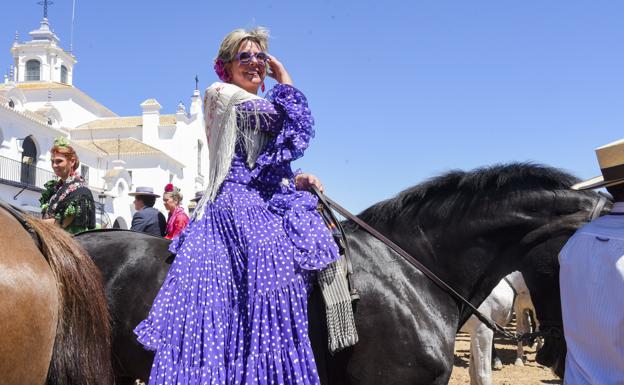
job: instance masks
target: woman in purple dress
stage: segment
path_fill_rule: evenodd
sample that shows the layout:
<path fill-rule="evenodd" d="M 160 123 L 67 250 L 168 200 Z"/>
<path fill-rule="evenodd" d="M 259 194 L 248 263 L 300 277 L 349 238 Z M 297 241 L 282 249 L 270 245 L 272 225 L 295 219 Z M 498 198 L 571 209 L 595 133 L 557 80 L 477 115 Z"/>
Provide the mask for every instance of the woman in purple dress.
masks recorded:
<path fill-rule="evenodd" d="M 289 164 L 302 155 L 313 135 L 313 120 L 304 95 L 292 85 L 292 80 L 283 65 L 267 52 L 268 32 L 261 27 L 250 31 L 234 30 L 223 40 L 214 67 L 222 82 L 211 85 L 205 92 L 204 111 L 210 154 L 209 185 L 188 226 L 172 243 L 171 249 L 177 256 L 147 318 L 135 330 L 139 341 L 147 348 L 156 351 L 149 384 L 320 384 L 308 335 L 307 306 L 308 293 L 316 273 L 338 258 L 337 247 L 315 208 L 317 201 L 306 189 L 320 182 L 309 174 L 294 175 Z M 267 74 L 279 83 L 262 98 L 256 95 Z"/>

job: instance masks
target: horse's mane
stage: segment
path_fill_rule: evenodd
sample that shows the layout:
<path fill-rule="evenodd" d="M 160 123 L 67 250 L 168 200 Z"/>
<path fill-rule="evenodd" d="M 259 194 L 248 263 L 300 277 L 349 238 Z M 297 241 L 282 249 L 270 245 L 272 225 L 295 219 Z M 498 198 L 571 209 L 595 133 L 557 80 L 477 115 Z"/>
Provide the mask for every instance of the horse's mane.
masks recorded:
<path fill-rule="evenodd" d="M 511 163 L 479 168 L 470 171 L 454 170 L 402 191 L 394 197 L 378 203 L 366 209 L 357 216 L 371 225 L 385 222 L 404 215 L 411 215 L 428 208 L 439 218 L 451 218 L 455 214 L 464 213 L 467 209 L 472 208 L 478 203 L 487 202 L 491 205 L 495 200 L 505 194 L 514 193 L 515 197 L 529 194 L 538 190 L 566 190 L 579 180 L 575 176 L 558 169 L 544 165 L 529 163 Z M 529 199 L 535 199 L 534 193 Z"/>

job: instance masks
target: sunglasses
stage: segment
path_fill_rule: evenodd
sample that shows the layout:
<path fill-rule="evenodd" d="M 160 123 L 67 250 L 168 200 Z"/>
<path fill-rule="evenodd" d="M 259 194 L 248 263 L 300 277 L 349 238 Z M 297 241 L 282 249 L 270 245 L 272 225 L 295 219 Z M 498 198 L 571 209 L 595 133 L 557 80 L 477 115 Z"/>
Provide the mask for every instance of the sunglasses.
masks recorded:
<path fill-rule="evenodd" d="M 264 52 L 252 53 L 248 51 L 244 51 L 237 53 L 236 58 L 239 62 L 239 64 L 243 65 L 247 65 L 251 63 L 254 57 L 259 63 L 265 64 L 269 61 L 269 57 L 267 53 Z"/>

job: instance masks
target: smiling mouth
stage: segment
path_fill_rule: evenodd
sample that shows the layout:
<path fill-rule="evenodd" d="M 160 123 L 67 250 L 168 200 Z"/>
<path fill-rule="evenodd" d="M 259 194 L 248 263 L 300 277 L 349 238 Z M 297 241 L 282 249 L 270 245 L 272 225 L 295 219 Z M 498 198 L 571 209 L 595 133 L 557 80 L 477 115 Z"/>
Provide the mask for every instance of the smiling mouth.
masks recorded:
<path fill-rule="evenodd" d="M 259 71 L 245 71 L 245 74 L 249 76 L 260 76 L 260 75 Z"/>

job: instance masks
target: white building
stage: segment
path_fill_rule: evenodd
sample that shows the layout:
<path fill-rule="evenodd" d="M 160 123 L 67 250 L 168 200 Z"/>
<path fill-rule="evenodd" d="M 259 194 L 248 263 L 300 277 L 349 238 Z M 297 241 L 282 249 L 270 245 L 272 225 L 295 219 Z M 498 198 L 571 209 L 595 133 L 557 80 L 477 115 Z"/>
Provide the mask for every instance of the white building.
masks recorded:
<path fill-rule="evenodd" d="M 142 113 L 136 116 L 119 116 L 74 86 L 73 69 L 77 62 L 74 56 L 61 48 L 59 39 L 50 29 L 48 21 L 44 16 L 38 29 L 30 32 L 31 41 L 21 43 L 16 40 L 10 49 L 14 59 L 11 73 L 0 86 L 0 198 L 25 210 L 38 214 L 40 193 L 45 182 L 54 177 L 50 163 L 50 151 L 54 138 L 65 135 L 77 151 L 81 163 L 80 172 L 86 180 L 98 205 L 98 223 L 128 229 L 134 212 L 133 199 L 127 195 L 137 186 L 150 186 L 160 193 L 168 182 L 181 188 L 187 204 L 197 191 L 205 189 L 202 173 L 208 168 L 208 157 L 204 131 L 201 100 L 197 89 L 192 96 L 189 111 L 180 103 L 175 114 L 160 114 L 161 106 L 155 99 L 147 99 L 136 109 Z M 162 201 L 158 200 L 156 207 L 164 212 Z"/>

